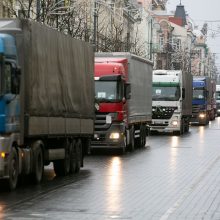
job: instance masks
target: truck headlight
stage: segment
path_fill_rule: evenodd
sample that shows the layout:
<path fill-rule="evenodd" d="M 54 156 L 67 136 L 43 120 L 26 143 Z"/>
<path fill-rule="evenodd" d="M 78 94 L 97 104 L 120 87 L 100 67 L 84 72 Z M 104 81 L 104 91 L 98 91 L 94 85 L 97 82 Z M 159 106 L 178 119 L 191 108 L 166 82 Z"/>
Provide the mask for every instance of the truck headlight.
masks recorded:
<path fill-rule="evenodd" d="M 176 120 L 174 120 L 170 123 L 174 126 L 177 126 L 178 125 L 178 121 Z"/>
<path fill-rule="evenodd" d="M 217 112 L 220 112 L 220 109 L 217 109 Z"/>
<path fill-rule="evenodd" d="M 4 159 L 5 157 L 6 159 L 7 154 L 5 152 L 1 152 L 0 155 L 0 157 Z"/>
<path fill-rule="evenodd" d="M 120 133 L 116 132 L 110 134 L 110 139 L 119 139 L 120 137 Z"/>
<path fill-rule="evenodd" d="M 200 113 L 199 116 L 201 118 L 205 118 L 207 116 L 203 113 Z"/>

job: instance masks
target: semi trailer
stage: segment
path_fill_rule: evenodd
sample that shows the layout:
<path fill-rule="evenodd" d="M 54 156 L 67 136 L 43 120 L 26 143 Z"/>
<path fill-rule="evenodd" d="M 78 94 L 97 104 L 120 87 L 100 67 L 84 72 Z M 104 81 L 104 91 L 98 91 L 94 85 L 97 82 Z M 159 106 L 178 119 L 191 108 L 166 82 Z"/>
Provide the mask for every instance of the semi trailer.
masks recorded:
<path fill-rule="evenodd" d="M 185 73 L 180 70 L 154 70 L 153 73 L 152 111 L 152 121 L 150 129 L 152 133 L 155 132 L 167 132 L 176 134 L 180 135 L 184 133 L 189 131 L 189 125 L 190 119 L 192 115 L 192 75 L 189 73 Z"/>
<path fill-rule="evenodd" d="M 83 165 L 83 159 L 87 151 L 94 129 L 94 55 L 92 46 L 84 42 L 72 38 L 57 31 L 38 23 L 24 19 L 6 20 L 1 19 L 0 22 L 0 180 L 6 182 L 6 186 L 11 190 L 16 188 L 19 176 L 29 175 L 36 183 L 41 182 L 45 165 L 53 164 L 56 175 L 66 175 L 70 173 L 78 172 Z"/>
<path fill-rule="evenodd" d="M 94 137 L 92 141 L 91 148 L 113 148 L 121 150 L 122 154 L 126 150 L 133 151 L 135 147 L 144 147 L 146 142 L 147 126 L 151 123 L 152 115 L 151 109 L 152 105 L 151 99 L 152 91 L 152 62 L 148 60 L 132 54 L 130 53 L 117 52 L 113 53 L 95 53 L 95 99 L 98 104 L 95 115 L 96 115 Z"/>

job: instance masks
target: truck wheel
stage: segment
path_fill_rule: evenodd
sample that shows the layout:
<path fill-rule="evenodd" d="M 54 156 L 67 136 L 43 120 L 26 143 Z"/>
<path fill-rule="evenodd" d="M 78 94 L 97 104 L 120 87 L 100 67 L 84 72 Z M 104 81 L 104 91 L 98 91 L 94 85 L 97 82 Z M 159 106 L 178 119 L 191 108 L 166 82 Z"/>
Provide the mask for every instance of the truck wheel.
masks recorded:
<path fill-rule="evenodd" d="M 146 141 L 146 134 L 147 134 L 145 125 L 142 126 L 141 139 L 141 147 L 145 147 Z"/>
<path fill-rule="evenodd" d="M 143 139 L 142 134 L 142 127 L 140 127 L 140 130 L 139 137 L 135 138 L 135 146 L 139 148 L 141 148 L 142 144 L 142 137 Z"/>
<path fill-rule="evenodd" d="M 77 160 L 76 157 L 76 143 L 77 142 L 73 141 L 70 146 L 70 172 L 71 174 L 75 173 Z"/>
<path fill-rule="evenodd" d="M 78 140 L 78 141 L 76 145 L 76 166 L 75 173 L 78 173 L 80 171 L 82 156 L 82 145 L 81 140 Z"/>
<path fill-rule="evenodd" d="M 43 158 L 43 154 L 42 149 L 39 145 L 37 145 L 33 147 L 33 156 L 34 154 L 33 163 L 33 181 L 38 184 L 39 183 L 42 181 L 44 168 Z"/>
<path fill-rule="evenodd" d="M 127 131 L 125 128 L 122 144 L 121 142 L 121 146 L 119 150 L 119 154 L 123 155 L 125 153 L 128 146 L 128 142 Z"/>
<path fill-rule="evenodd" d="M 189 132 L 189 121 L 187 121 L 184 127 L 184 132 L 187 133 Z"/>
<path fill-rule="evenodd" d="M 68 140 L 65 140 L 64 144 L 65 152 L 65 158 L 61 160 L 56 160 L 53 162 L 54 168 L 54 170 L 57 176 L 65 176 L 69 174 L 70 170 L 70 144 Z"/>
<path fill-rule="evenodd" d="M 175 131 L 173 132 L 175 136 L 176 135 L 179 136 L 183 134 L 184 132 L 184 124 L 182 119 L 181 121 L 180 124 L 181 122 L 180 126 L 180 130 L 179 131 Z"/>
<path fill-rule="evenodd" d="M 15 189 L 17 185 L 18 179 L 18 156 L 15 148 L 13 147 L 12 151 L 10 155 L 9 164 L 9 179 L 7 179 L 7 186 L 9 189 L 11 191 Z"/>
<path fill-rule="evenodd" d="M 210 120 L 209 114 L 207 114 L 205 125 L 208 125 Z"/>
<path fill-rule="evenodd" d="M 132 126 L 129 131 L 130 133 L 130 137 L 129 150 L 130 152 L 134 151 L 135 147 L 135 138 L 134 134 L 135 136 L 135 131 L 134 126 Z"/>

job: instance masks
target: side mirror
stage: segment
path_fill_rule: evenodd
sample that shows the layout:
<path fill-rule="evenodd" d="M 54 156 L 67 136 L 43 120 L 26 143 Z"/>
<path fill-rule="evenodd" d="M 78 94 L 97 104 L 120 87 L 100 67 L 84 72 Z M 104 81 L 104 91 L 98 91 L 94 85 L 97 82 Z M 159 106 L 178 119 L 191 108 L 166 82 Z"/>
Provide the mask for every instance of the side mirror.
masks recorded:
<path fill-rule="evenodd" d="M 125 86 L 125 92 L 124 96 L 126 99 L 127 100 L 131 98 L 131 87 L 130 83 L 126 83 Z"/>
<path fill-rule="evenodd" d="M 185 99 L 185 88 L 182 88 L 182 99 Z"/>
<path fill-rule="evenodd" d="M 208 99 L 209 95 L 209 91 L 206 91 L 206 96 Z"/>
<path fill-rule="evenodd" d="M 124 96 L 122 99 L 122 103 L 125 104 L 126 102 L 126 98 Z"/>
<path fill-rule="evenodd" d="M 19 94 L 20 88 L 20 78 L 21 72 L 20 68 L 14 68 L 13 73 L 15 74 L 12 74 L 11 85 L 11 90 L 12 94 Z"/>

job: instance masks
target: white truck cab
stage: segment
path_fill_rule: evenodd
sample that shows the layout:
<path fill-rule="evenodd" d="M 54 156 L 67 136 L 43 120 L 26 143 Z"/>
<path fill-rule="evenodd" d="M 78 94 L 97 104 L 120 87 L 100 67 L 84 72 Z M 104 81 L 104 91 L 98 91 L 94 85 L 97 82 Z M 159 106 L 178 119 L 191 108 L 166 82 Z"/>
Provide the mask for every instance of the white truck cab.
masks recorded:
<path fill-rule="evenodd" d="M 171 132 L 179 134 L 183 134 L 184 132 L 188 132 L 189 128 L 189 122 L 192 112 L 192 75 L 188 73 L 184 73 L 180 70 L 154 70 L 153 73 L 152 101 L 152 121 L 150 129 L 151 131 L 166 132 Z"/>

